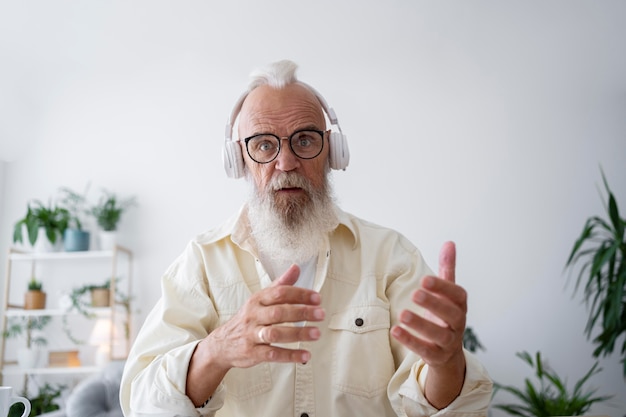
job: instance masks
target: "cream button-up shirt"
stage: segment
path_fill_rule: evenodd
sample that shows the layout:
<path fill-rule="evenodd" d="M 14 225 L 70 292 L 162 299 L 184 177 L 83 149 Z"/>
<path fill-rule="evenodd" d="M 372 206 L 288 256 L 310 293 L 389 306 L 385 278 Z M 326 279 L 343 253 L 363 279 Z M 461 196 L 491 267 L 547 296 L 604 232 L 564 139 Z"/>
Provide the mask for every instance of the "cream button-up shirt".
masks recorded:
<path fill-rule="evenodd" d="M 313 287 L 320 295 L 326 314 L 324 322 L 315 323 L 321 330 L 320 340 L 290 345 L 311 351 L 311 359 L 307 364 L 262 363 L 251 368 L 230 370 L 210 400 L 204 407 L 196 408 L 185 394 L 186 375 L 191 356 L 198 342 L 233 316 L 253 293 L 270 285 L 272 281 L 261 264 L 254 248 L 244 207 L 239 214 L 219 228 L 198 236 L 169 268 L 161 280 L 162 296 L 147 317 L 130 352 L 122 380 L 120 398 L 125 416 L 132 416 L 304 417 L 465 416 L 486 416 L 491 396 L 492 382 L 481 364 L 468 352 L 465 382 L 460 396 L 444 410 L 434 409 L 425 398 L 419 381 L 424 379 L 427 369 L 421 359 L 390 337 L 390 328 L 396 323 L 399 311 L 418 308 L 411 302 L 411 294 L 422 276 L 432 273 L 415 247 L 399 233 L 367 222 L 336 209 L 341 223 L 329 236 L 324 247 L 320 248 Z"/>

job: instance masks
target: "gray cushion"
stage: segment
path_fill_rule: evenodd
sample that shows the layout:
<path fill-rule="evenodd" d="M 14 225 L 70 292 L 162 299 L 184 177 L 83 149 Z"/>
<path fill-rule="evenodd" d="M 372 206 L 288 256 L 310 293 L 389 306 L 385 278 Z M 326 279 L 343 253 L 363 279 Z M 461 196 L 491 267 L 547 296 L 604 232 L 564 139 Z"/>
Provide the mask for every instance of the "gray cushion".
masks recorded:
<path fill-rule="evenodd" d="M 123 370 L 124 361 L 113 361 L 106 366 L 101 373 L 92 376 L 80 382 L 74 389 L 67 401 L 66 417 L 123 417 L 119 399 L 119 394 L 120 382 Z"/>

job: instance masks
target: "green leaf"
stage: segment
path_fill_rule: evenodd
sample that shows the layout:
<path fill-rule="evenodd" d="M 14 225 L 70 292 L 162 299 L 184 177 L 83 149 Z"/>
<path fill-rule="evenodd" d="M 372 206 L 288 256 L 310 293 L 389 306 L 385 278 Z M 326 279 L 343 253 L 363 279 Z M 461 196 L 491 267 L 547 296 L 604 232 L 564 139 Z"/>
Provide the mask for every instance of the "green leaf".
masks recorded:
<path fill-rule="evenodd" d="M 520 358 L 530 365 L 532 367 L 534 367 L 534 365 L 532 357 L 528 352 L 524 351 L 520 352 L 518 352 L 517 351 L 516 356 Z"/>
<path fill-rule="evenodd" d="M 38 236 L 39 230 L 39 224 L 36 219 L 32 218 L 26 220 L 27 232 L 28 232 L 29 240 L 30 244 L 34 246 Z"/>
<path fill-rule="evenodd" d="M 620 217 L 617 201 L 610 188 L 604 172 L 601 170 L 607 200 L 604 204 L 608 221 L 598 216 L 592 216 L 586 220 L 582 232 L 574 244 L 566 263 L 566 268 L 573 268 L 575 264 L 580 268 L 576 277 L 575 293 L 581 288 L 589 311 L 588 320 L 585 329 L 585 335 L 595 344 L 594 357 L 611 354 L 618 339 L 626 334 L 626 244 L 625 238 L 626 220 Z M 626 360 L 624 348 L 621 353 L 623 361 Z M 626 378 L 626 362 L 623 374 Z M 621 346 L 626 349 L 626 342 Z"/>
<path fill-rule="evenodd" d="M 554 371 L 547 367 L 541 357 L 540 351 L 535 354 L 535 362 L 531 355 L 526 352 L 520 352 L 515 355 L 535 369 L 536 385 L 528 378 L 524 379 L 523 390 L 513 386 L 502 385 L 495 382 L 494 398 L 499 391 L 504 391 L 510 393 L 517 399 L 517 403 L 507 404 L 494 404 L 494 408 L 500 409 L 511 415 L 530 417 L 579 415 L 588 410 L 592 404 L 608 400 L 611 396 L 595 396 L 595 390 L 583 390 L 583 386 L 587 383 L 590 377 L 601 370 L 596 363 L 577 383 L 572 393 L 568 392 L 565 380 Z"/>
<path fill-rule="evenodd" d="M 16 223 L 14 227 L 13 242 L 16 243 L 16 242 L 23 243 L 22 229 L 25 224 L 24 220 L 21 220 Z"/>

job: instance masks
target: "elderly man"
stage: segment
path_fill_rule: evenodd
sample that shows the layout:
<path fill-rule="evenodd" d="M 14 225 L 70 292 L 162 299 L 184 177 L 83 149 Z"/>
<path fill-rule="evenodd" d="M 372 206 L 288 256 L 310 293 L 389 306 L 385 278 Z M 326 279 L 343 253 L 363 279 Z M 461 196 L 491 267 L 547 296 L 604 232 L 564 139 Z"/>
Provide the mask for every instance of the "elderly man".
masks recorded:
<path fill-rule="evenodd" d="M 194 239 L 162 278 L 162 297 L 147 318 L 129 355 L 122 382 L 121 401 L 125 415 L 341 417 L 422 416 L 431 415 L 486 416 L 491 394 L 491 381 L 482 366 L 462 346 L 467 307 L 465 291 L 455 283 L 455 246 L 449 241 L 441 249 L 438 277 L 431 272 L 419 252 L 402 234 L 367 222 L 339 209 L 334 203 L 328 179 L 330 168 L 344 169 L 348 162 L 347 142 L 340 129 L 335 115 L 318 92 L 295 78 L 296 64 L 283 60 L 253 75 L 253 82 L 233 110 L 227 131 L 224 160 L 227 173 L 233 177 L 245 176 L 252 190 L 248 203 L 229 222 Z M 238 140 L 232 140 L 232 123 L 238 118 Z M 339 132 L 327 130 L 325 114 Z"/>

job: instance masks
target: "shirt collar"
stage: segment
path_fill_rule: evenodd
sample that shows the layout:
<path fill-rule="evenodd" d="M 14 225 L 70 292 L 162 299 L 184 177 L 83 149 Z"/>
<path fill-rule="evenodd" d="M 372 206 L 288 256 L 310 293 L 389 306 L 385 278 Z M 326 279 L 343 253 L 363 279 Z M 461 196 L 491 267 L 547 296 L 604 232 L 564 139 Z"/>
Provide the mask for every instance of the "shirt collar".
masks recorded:
<path fill-rule="evenodd" d="M 241 248 L 255 252 L 255 246 L 251 237 L 251 229 L 247 213 L 247 204 L 244 204 L 237 213 L 211 234 L 211 238 L 203 243 L 211 243 L 230 236 L 232 241 Z M 356 246 L 358 238 L 357 232 L 353 225 L 351 216 L 336 205 L 333 206 L 338 218 L 339 224 L 333 233 L 336 233 L 343 228 L 347 229 L 353 238 L 353 244 Z"/>

